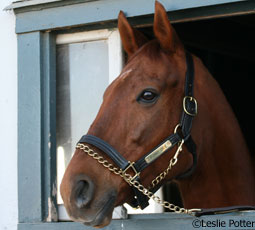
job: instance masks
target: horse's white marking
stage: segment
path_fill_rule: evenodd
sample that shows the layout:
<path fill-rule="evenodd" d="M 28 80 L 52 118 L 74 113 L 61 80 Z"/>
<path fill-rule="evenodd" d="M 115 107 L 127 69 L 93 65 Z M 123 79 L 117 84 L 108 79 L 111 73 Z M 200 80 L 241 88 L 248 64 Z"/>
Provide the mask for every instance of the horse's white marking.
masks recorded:
<path fill-rule="evenodd" d="M 127 70 L 120 75 L 119 78 L 124 80 L 129 74 L 132 70 L 133 72 L 133 69 L 129 69 Z"/>

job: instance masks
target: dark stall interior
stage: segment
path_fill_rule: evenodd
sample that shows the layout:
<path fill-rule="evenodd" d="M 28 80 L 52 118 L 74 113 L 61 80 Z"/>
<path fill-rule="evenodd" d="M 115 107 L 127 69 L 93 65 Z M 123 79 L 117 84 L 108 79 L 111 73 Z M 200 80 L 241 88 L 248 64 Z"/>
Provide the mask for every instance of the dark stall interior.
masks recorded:
<path fill-rule="evenodd" d="M 255 88 L 255 15 L 245 15 L 241 16 L 229 17 L 214 19 L 197 21 L 173 24 L 173 25 L 186 48 L 188 50 L 197 56 L 201 58 L 203 62 L 219 83 L 224 92 L 236 115 L 252 155 L 255 156 L 255 143 L 253 140 L 253 133 L 255 129 L 254 113 L 253 109 L 255 96 L 253 91 Z M 177 205 L 182 205 L 181 199 L 176 185 L 172 183 L 164 186 L 164 198 L 169 201 L 173 202 Z M 138 28 L 150 38 L 153 38 L 153 31 L 152 27 Z"/>

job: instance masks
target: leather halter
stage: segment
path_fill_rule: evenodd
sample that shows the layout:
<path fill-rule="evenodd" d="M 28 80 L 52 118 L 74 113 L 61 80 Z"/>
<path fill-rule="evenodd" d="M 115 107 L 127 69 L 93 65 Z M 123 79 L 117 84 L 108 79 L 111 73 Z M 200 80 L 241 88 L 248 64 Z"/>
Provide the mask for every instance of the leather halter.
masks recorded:
<path fill-rule="evenodd" d="M 194 80 L 194 65 L 192 57 L 187 51 L 186 54 L 186 66 L 187 66 L 184 92 L 183 105 L 183 109 L 179 125 L 177 124 L 176 132 L 164 140 L 154 149 L 140 158 L 140 159 L 135 162 L 131 163 L 126 159 L 116 150 L 109 144 L 103 140 L 95 136 L 91 135 L 84 135 L 78 143 L 86 143 L 95 146 L 104 152 L 107 156 L 111 158 L 116 165 L 125 172 L 126 171 L 132 169 L 135 174 L 132 180 L 136 180 L 140 181 L 140 173 L 163 154 L 167 152 L 175 146 L 183 141 L 186 146 L 188 150 L 193 156 L 193 163 L 190 169 L 185 172 L 177 177 L 179 179 L 186 177 L 192 174 L 196 167 L 197 163 L 196 145 L 195 144 L 191 137 L 192 122 L 197 113 L 197 102 L 193 96 Z M 137 188 L 132 187 L 134 191 L 134 198 L 131 206 L 135 207 L 139 207 L 142 209 L 146 208 L 149 204 L 148 201 L 148 197 L 136 189 Z M 158 190 L 160 186 L 157 186 L 151 191 L 155 193 Z M 180 127 L 180 131 L 177 130 Z"/>

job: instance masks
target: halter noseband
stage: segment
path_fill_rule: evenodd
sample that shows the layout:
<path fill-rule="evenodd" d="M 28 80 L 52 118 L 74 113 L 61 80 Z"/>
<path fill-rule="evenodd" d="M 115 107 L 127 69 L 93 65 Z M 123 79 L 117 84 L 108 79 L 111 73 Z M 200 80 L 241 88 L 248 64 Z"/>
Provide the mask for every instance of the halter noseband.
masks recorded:
<path fill-rule="evenodd" d="M 86 143 L 95 146 L 104 152 L 107 156 L 111 158 L 116 165 L 124 172 L 132 169 L 134 173 L 132 180 L 136 181 L 140 181 L 140 173 L 153 162 L 176 145 L 180 143 L 185 144 L 188 150 L 193 156 L 193 163 L 191 167 L 187 171 L 182 174 L 177 176 L 176 178 L 179 179 L 186 177 L 192 174 L 196 167 L 197 163 L 196 145 L 195 144 L 191 137 L 192 122 L 197 113 L 197 104 L 196 100 L 193 96 L 194 80 L 194 65 L 192 57 L 187 51 L 186 53 L 186 67 L 187 65 L 185 84 L 183 103 L 183 109 L 181 117 L 180 122 L 176 127 L 175 132 L 159 144 L 158 146 L 135 162 L 131 162 L 127 160 L 116 150 L 109 144 L 103 140 L 95 136 L 91 135 L 84 135 L 78 143 Z M 134 197 L 133 201 L 131 205 L 134 207 L 139 207 L 143 209 L 149 205 L 148 201 L 148 197 L 146 196 L 134 187 L 132 187 L 134 191 Z M 151 190 L 154 194 L 158 190 L 160 186 L 158 185 Z M 181 131 L 177 132 L 180 127 Z"/>

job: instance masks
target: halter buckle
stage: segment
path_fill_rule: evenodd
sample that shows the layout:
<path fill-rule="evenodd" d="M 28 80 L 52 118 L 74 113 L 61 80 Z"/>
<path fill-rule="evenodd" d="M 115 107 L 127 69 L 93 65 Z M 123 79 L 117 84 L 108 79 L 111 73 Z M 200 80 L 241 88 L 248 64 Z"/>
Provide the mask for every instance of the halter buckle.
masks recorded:
<path fill-rule="evenodd" d="M 195 116 L 197 115 L 197 109 L 198 105 L 197 107 L 197 102 L 195 98 L 191 96 L 185 96 L 183 99 L 183 108 L 185 113 L 189 115 L 194 117 Z M 194 104 L 194 108 L 192 105 L 192 109 L 188 109 L 186 106 L 186 100 L 189 99 L 191 103 L 192 101 Z"/>
<path fill-rule="evenodd" d="M 135 175 L 131 177 L 130 181 L 134 181 L 138 176 L 139 178 L 140 172 L 137 172 L 137 171 L 134 165 L 135 163 L 136 162 L 132 162 L 128 161 L 129 165 L 123 170 L 123 175 L 125 175 L 127 171 L 127 169 L 128 171 L 130 167 L 131 168 L 135 174 Z"/>

